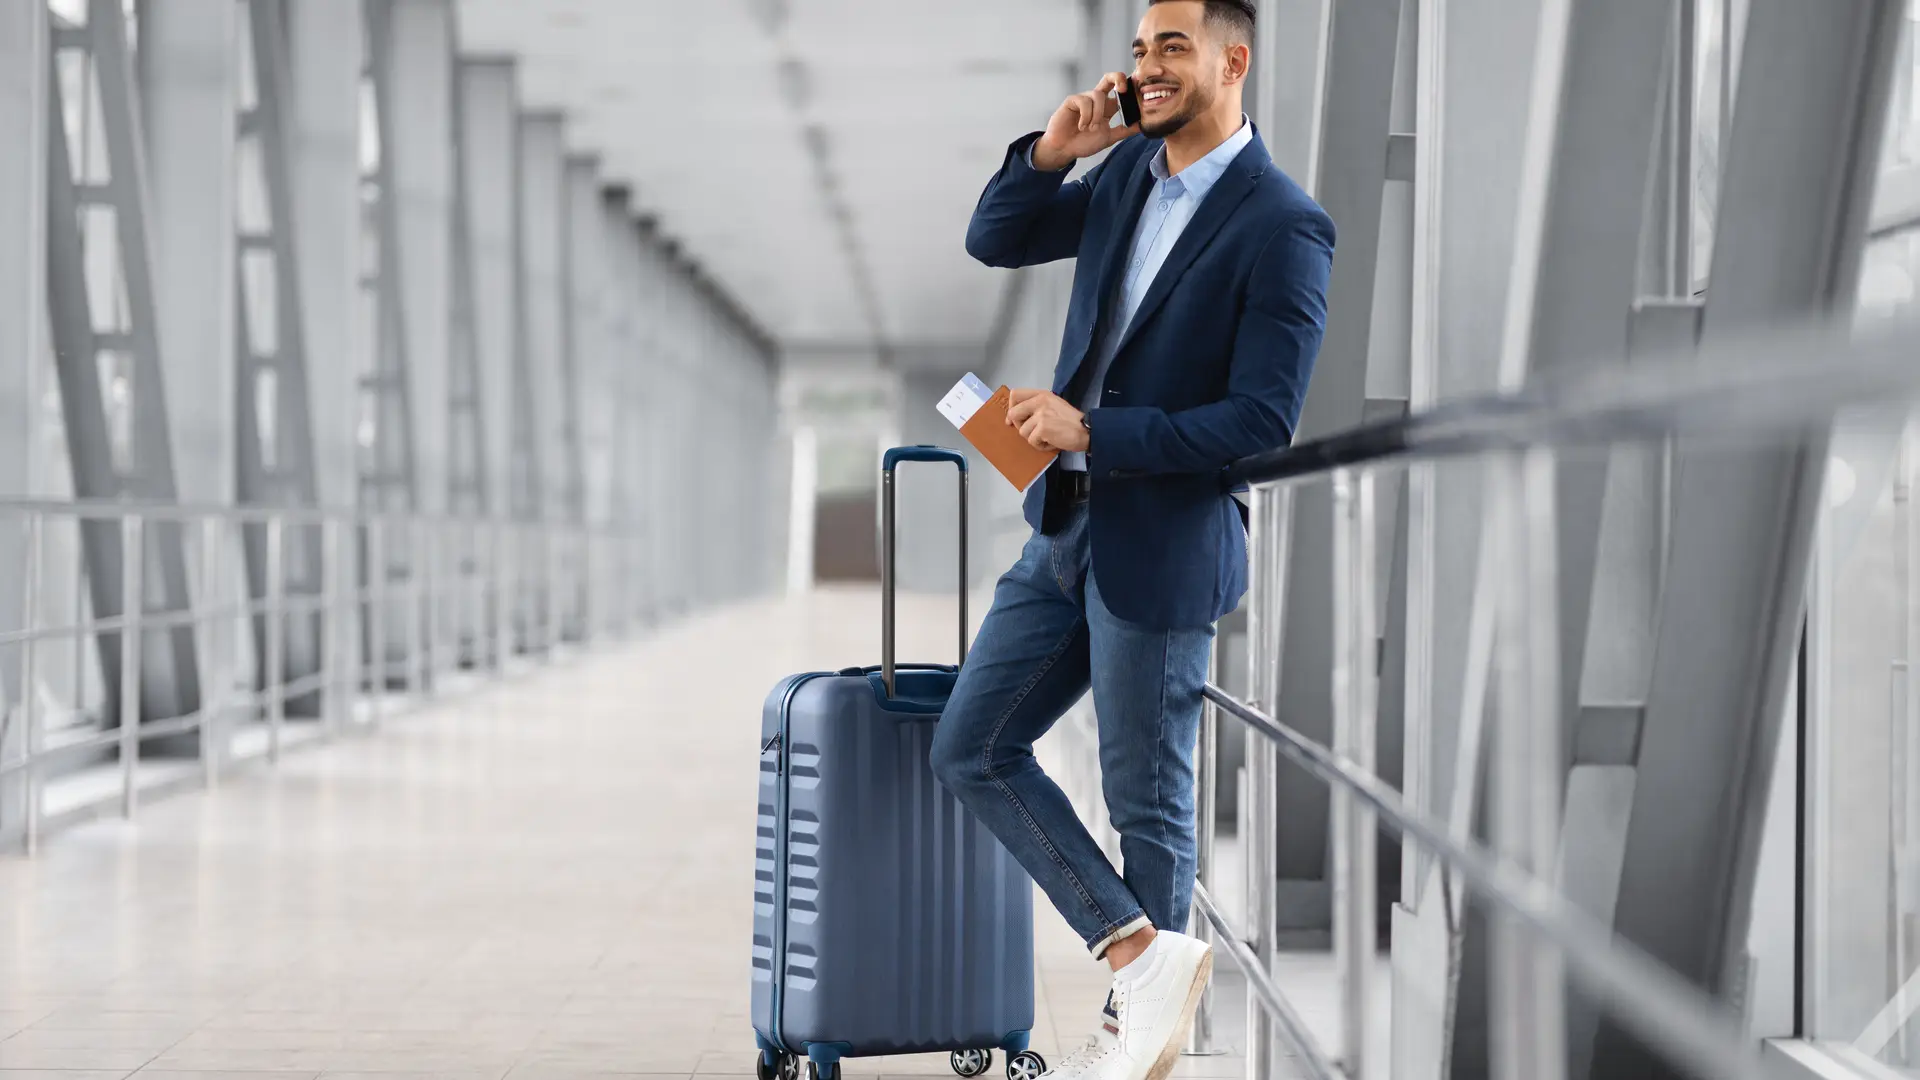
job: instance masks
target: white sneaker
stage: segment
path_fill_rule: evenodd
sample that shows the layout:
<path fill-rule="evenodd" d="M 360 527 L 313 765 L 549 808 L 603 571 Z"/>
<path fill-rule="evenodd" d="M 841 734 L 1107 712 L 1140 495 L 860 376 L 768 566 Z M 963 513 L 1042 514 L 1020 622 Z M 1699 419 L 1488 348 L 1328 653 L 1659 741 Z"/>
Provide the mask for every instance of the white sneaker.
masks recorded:
<path fill-rule="evenodd" d="M 1211 947 L 1195 938 L 1160 930 L 1146 953 L 1116 976 L 1109 1004 L 1118 1023 L 1112 1025 L 1118 1049 L 1098 1080 L 1165 1080 L 1175 1064 L 1212 971 L 1213 959 Z"/>
<path fill-rule="evenodd" d="M 1120 1050 L 1118 1006 L 1111 991 L 1102 1012 L 1100 1025 L 1084 1044 L 1049 1069 L 1039 1080 L 1105 1080 L 1119 1060 Z"/>

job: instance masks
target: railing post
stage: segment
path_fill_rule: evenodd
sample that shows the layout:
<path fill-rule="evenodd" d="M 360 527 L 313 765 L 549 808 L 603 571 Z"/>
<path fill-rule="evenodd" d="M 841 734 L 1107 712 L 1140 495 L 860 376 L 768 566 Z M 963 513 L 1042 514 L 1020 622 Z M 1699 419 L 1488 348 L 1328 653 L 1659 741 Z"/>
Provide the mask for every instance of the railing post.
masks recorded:
<path fill-rule="evenodd" d="M 511 643 L 510 619 L 509 566 L 507 526 L 497 519 L 489 530 L 491 580 L 488 594 L 492 628 L 493 651 L 490 660 L 496 677 L 504 676 Z"/>
<path fill-rule="evenodd" d="M 27 537 L 21 623 L 29 632 L 22 649 L 20 692 L 20 714 L 25 752 L 22 780 L 25 803 L 24 841 L 28 855 L 38 854 L 42 812 L 42 794 L 39 757 L 45 742 L 38 713 L 37 665 L 40 595 L 43 572 L 44 518 L 39 512 L 29 511 L 27 517 Z"/>
<path fill-rule="evenodd" d="M 1219 714 L 1216 706 L 1209 700 L 1203 706 L 1196 758 L 1196 880 L 1201 889 L 1211 890 L 1214 884 L 1213 866 L 1217 815 Z M 1213 1017 L 1214 993 L 1211 982 L 1202 992 L 1184 1053 L 1190 1056 L 1212 1056 L 1222 1052 L 1214 1049 Z M 1210 681 L 1222 686 L 1225 672 L 1227 634 L 1217 626 L 1210 657 Z M 1190 920 L 1194 936 L 1210 944 L 1215 943 L 1215 931 L 1196 901 Z"/>
<path fill-rule="evenodd" d="M 1246 757 L 1246 829 L 1243 838 L 1246 933 L 1256 961 L 1270 973 L 1276 953 L 1277 793 L 1278 750 L 1268 740 L 1248 739 Z M 1248 652 L 1251 697 L 1256 704 L 1273 700 L 1280 614 L 1275 599 L 1280 591 L 1277 575 L 1285 570 L 1275 557 L 1285 534 L 1281 503 L 1290 495 L 1286 488 L 1253 489 L 1252 495 Z M 1276 1047 L 1271 1021 L 1253 995 L 1249 994 L 1247 1004 L 1246 1073 L 1249 1080 L 1269 1080 L 1274 1074 Z"/>
<path fill-rule="evenodd" d="M 384 519 L 376 516 L 368 519 L 368 560 L 367 577 L 369 584 L 369 660 L 370 726 L 377 727 L 380 723 L 388 681 L 389 663 L 387 652 L 387 587 L 388 566 L 385 555 Z"/>
<path fill-rule="evenodd" d="M 85 519 L 76 516 L 70 520 L 73 527 L 75 551 L 79 553 L 71 600 L 76 622 L 86 622 L 93 611 L 89 564 L 85 556 Z M 77 633 L 72 636 L 69 657 L 71 681 L 71 699 L 76 710 L 85 709 L 87 702 L 87 673 L 89 669 L 86 647 L 86 634 Z"/>
<path fill-rule="evenodd" d="M 1334 538 L 1332 706 L 1334 751 L 1371 775 L 1375 770 L 1377 667 L 1374 602 L 1374 483 L 1372 474 L 1343 469 L 1332 474 Z M 1342 1027 L 1340 1057 L 1345 1073 L 1356 1080 L 1367 1076 L 1368 1033 L 1377 945 L 1377 834 L 1374 814 L 1348 789 L 1337 785 L 1332 792 L 1333 912 L 1335 957 L 1340 976 Z"/>
<path fill-rule="evenodd" d="M 207 626 L 207 641 L 217 640 L 210 630 L 218 617 L 219 604 L 215 590 L 215 582 L 220 571 L 219 548 L 222 521 L 217 515 L 209 515 L 200 521 L 200 586 L 194 605 L 198 612 L 194 623 Z M 204 786 L 210 790 L 218 787 L 220 768 L 222 717 L 210 694 L 203 694 L 198 740 Z"/>
<path fill-rule="evenodd" d="M 342 583 L 348 579 L 341 564 L 342 550 L 341 538 L 342 522 L 329 515 L 322 524 L 322 568 L 321 603 L 319 607 L 322 639 L 321 684 L 322 723 L 328 738 L 336 738 L 343 729 L 343 713 L 346 703 L 341 658 L 345 651 L 344 636 L 351 607 L 343 602 Z"/>
<path fill-rule="evenodd" d="M 277 766 L 280 760 L 285 720 L 285 641 L 284 518 L 276 513 L 267 521 L 266 558 L 267 598 L 265 616 L 265 670 L 268 695 L 268 763 Z"/>
<path fill-rule="evenodd" d="M 410 554 L 411 573 L 406 593 L 408 600 L 410 642 L 408 662 L 408 692 L 414 698 L 424 698 L 428 692 L 428 682 L 433 660 L 432 655 L 434 629 L 432 615 L 434 596 L 432 581 L 434 571 L 433 556 L 425 522 L 415 518 L 406 525 L 406 539 Z"/>
<path fill-rule="evenodd" d="M 1559 650 L 1557 619 L 1554 459 L 1550 452 L 1539 449 L 1495 455 L 1488 465 L 1490 529 L 1501 556 L 1491 562 L 1497 583 L 1496 706 L 1492 828 L 1495 853 L 1538 880 L 1552 881 L 1558 844 L 1561 789 Z M 1557 944 L 1503 912 L 1492 922 L 1491 1015 L 1492 1076 L 1497 1080 L 1563 1080 L 1567 1068 L 1563 964 Z"/>
<path fill-rule="evenodd" d="M 574 592 L 581 606 L 580 620 L 582 645 L 592 644 L 598 638 L 598 629 L 595 624 L 595 616 L 598 606 L 594 601 L 594 577 L 596 562 L 591 532 L 584 526 L 574 532 L 574 541 L 579 554 L 579 563 Z"/>
<path fill-rule="evenodd" d="M 556 660 L 564 637 L 563 630 L 567 604 L 563 602 L 562 575 L 560 560 L 559 528 L 551 523 L 541 530 L 547 603 L 546 658 L 550 664 Z"/>
<path fill-rule="evenodd" d="M 118 743 L 122 781 L 122 816 L 130 821 L 137 812 L 137 800 L 141 703 L 141 624 L 144 611 L 144 521 L 139 513 L 130 513 L 122 519 L 122 616 L 119 693 L 120 729 Z"/>

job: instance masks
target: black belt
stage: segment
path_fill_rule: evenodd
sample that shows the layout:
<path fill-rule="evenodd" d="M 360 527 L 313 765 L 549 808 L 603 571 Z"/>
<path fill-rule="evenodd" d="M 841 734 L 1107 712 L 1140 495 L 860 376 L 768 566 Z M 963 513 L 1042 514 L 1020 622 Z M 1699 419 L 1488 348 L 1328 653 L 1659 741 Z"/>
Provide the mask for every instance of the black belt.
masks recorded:
<path fill-rule="evenodd" d="M 1059 499 L 1067 505 L 1079 505 L 1088 501 L 1091 488 L 1090 472 L 1061 470 L 1058 474 L 1056 482 Z"/>

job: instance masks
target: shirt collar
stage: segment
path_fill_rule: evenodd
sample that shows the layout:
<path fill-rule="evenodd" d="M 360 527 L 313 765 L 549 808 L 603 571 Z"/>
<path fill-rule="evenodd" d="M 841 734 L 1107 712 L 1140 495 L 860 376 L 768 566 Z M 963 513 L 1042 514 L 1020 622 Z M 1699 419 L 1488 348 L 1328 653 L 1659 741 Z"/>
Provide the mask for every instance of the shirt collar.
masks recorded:
<path fill-rule="evenodd" d="M 1199 199 L 1204 199 L 1232 163 L 1252 141 L 1253 129 L 1249 120 L 1243 112 L 1242 124 L 1237 131 L 1212 151 L 1186 168 L 1176 177 L 1169 177 L 1166 147 L 1164 141 L 1150 159 L 1149 170 L 1156 181 L 1165 182 L 1172 180 L 1179 182 L 1183 190 Z"/>

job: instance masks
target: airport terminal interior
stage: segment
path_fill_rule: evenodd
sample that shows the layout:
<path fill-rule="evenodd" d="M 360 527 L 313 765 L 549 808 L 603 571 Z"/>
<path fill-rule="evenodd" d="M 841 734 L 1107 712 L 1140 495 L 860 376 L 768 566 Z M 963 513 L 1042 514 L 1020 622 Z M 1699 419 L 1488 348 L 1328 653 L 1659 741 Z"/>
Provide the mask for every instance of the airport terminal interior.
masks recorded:
<path fill-rule="evenodd" d="M 755 935 L 810 856 L 755 791 L 788 758 L 762 724 L 782 678 L 882 663 L 884 606 L 901 662 L 950 665 L 1030 535 L 1019 492 L 935 406 L 957 384 L 1052 386 L 1076 263 L 992 270 L 967 254 L 968 221 L 1011 144 L 1110 71 L 1131 71 L 1140 0 L 0 0 L 0 1080 L 564 1080 L 1037 1074 L 1007 1051 L 853 1056 L 830 1068 L 769 1050 L 761 993 L 843 964 Z M 1233 463 L 1250 541 L 1247 596 L 1217 626 L 1197 754 L 1198 882 L 1189 931 L 1214 946 L 1215 976 L 1169 1075 L 1178 1080 L 1587 1080 L 1920 1077 L 1920 38 L 1920 0 L 1259 0 L 1244 108 L 1267 152 L 1338 226 L 1322 344 L 1293 444 Z M 1057 1063 L 1098 1024 L 1109 973 L 1036 891 L 1031 1051 Z M 1117 862 L 1092 699 L 1075 704 L 1036 748 L 1102 849 Z M 913 460 L 882 476 L 889 447 L 953 448 L 967 467 Z"/>

